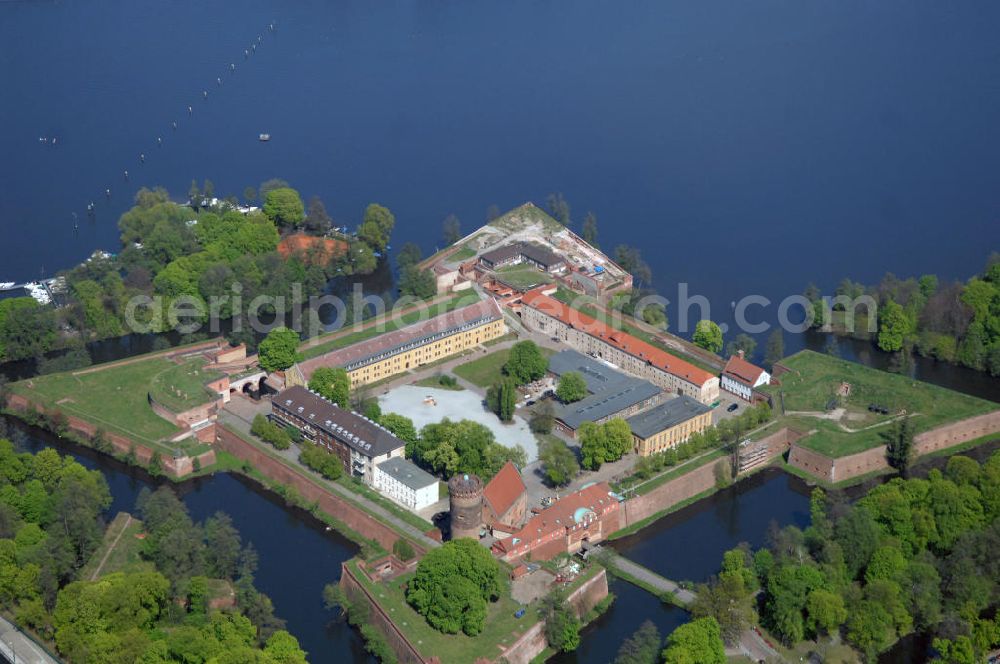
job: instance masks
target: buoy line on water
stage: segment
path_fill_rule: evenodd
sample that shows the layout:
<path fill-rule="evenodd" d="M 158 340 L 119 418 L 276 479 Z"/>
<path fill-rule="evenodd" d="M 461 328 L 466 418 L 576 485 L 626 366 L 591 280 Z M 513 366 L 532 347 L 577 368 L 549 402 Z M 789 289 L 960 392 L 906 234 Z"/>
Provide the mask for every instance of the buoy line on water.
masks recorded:
<path fill-rule="evenodd" d="M 263 43 L 263 36 L 259 33 L 255 40 L 251 40 L 249 47 L 244 49 L 244 59 L 247 60 L 256 53 L 257 47 Z M 94 222 L 97 216 L 94 200 L 90 199 L 85 207 L 88 220 Z M 38 143 L 48 146 L 56 146 L 58 137 L 41 136 Z M 74 233 L 78 234 L 79 229 L 77 212 L 73 210 L 72 215 Z M 138 154 L 138 159 L 140 166 L 146 164 L 146 154 L 141 150 Z M 237 70 L 235 62 L 229 62 L 227 69 L 230 75 L 234 75 Z M 157 148 L 162 148 L 164 144 L 163 135 L 158 135 L 155 140 Z M 104 192 L 106 200 L 110 202 L 112 198 L 112 190 L 109 185 Z M 267 24 L 267 31 L 273 34 L 276 30 L 274 20 Z M 170 125 L 173 132 L 178 131 L 180 125 L 177 120 L 172 120 Z M 202 99 L 207 102 L 209 98 L 208 88 L 202 88 Z M 187 104 L 187 112 L 189 117 L 193 117 L 194 104 Z M 128 169 L 123 169 L 124 182 L 131 182 Z M 223 87 L 223 77 L 217 77 L 216 81 L 219 88 Z"/>

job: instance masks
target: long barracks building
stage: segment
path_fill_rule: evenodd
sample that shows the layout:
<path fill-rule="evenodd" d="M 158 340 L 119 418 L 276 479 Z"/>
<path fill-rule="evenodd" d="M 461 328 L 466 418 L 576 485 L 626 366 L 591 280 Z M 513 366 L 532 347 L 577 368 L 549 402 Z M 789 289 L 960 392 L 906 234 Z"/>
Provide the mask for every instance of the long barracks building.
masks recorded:
<path fill-rule="evenodd" d="M 289 385 L 306 385 L 315 370 L 321 367 L 342 367 L 348 372 L 352 387 L 375 382 L 458 353 L 482 343 L 502 336 L 506 330 L 502 312 L 494 299 L 487 299 L 440 315 L 425 321 L 413 324 L 296 364 L 287 371 L 286 376 Z"/>
<path fill-rule="evenodd" d="M 530 291 L 523 296 L 521 314 L 523 323 L 531 329 L 557 337 L 580 351 L 602 359 L 651 382 L 665 391 L 689 396 L 705 404 L 711 403 L 719 398 L 719 378 L 646 342 L 616 329 L 537 291 Z"/>

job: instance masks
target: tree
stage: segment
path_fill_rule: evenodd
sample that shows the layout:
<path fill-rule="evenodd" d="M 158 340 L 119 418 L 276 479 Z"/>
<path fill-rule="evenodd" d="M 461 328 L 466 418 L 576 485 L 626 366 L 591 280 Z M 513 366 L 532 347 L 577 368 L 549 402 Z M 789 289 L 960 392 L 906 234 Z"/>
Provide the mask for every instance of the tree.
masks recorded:
<path fill-rule="evenodd" d="M 402 415 L 394 413 L 384 413 L 381 417 L 379 423 L 408 445 L 415 445 L 418 440 L 418 433 L 411 419 Z M 413 451 L 409 448 L 406 455 L 409 457 L 413 455 Z"/>
<path fill-rule="evenodd" d="M 492 386 L 487 390 L 486 399 L 487 407 L 498 416 L 501 421 L 508 422 L 512 421 L 518 396 L 516 387 L 511 379 L 503 379 Z"/>
<path fill-rule="evenodd" d="M 546 399 L 538 402 L 532 410 L 529 420 L 529 427 L 533 433 L 544 434 L 551 433 L 554 425 L 555 416 L 553 406 L 551 401 Z"/>
<path fill-rule="evenodd" d="M 437 283 L 433 273 L 429 270 L 425 269 L 420 269 L 415 265 L 408 265 L 402 268 L 399 283 L 399 287 L 401 295 L 407 295 L 422 299 L 429 299 L 433 297 L 437 294 Z"/>
<path fill-rule="evenodd" d="M 615 252 L 615 260 L 618 265 L 633 275 L 636 285 L 636 289 L 641 290 L 644 283 L 648 283 L 652 281 L 652 276 L 651 269 L 641 256 L 641 252 L 638 248 L 623 244 L 616 247 Z"/>
<path fill-rule="evenodd" d="M 642 623 L 639 629 L 623 642 L 618 652 L 613 664 L 658 664 L 662 639 L 658 630 L 652 621 L 647 620 Z"/>
<path fill-rule="evenodd" d="M 540 442 L 538 456 L 546 482 L 552 487 L 564 486 L 570 483 L 580 471 L 580 467 L 575 455 L 563 441 L 555 437 L 546 437 Z"/>
<path fill-rule="evenodd" d="M 842 597 L 836 593 L 823 589 L 815 589 L 808 595 L 806 603 L 807 620 L 806 627 L 811 634 L 818 635 L 824 635 L 835 633 L 846 620 L 848 613 Z"/>
<path fill-rule="evenodd" d="M 775 328 L 768 337 L 765 356 L 765 363 L 771 370 L 784 356 L 784 350 L 783 335 L 780 328 Z"/>
<path fill-rule="evenodd" d="M 695 345 L 714 353 L 718 353 L 723 348 L 723 336 L 721 330 L 717 324 L 710 320 L 700 320 L 697 324 L 692 339 Z"/>
<path fill-rule="evenodd" d="M 448 542 L 426 554 L 419 562 L 414 576 L 407 586 L 406 600 L 433 628 L 445 633 L 454 634 L 461 631 L 470 636 L 479 635 L 485 624 L 487 603 L 496 601 L 504 587 L 504 580 L 500 566 L 487 549 L 470 539 L 461 539 Z"/>
<path fill-rule="evenodd" d="M 297 333 L 283 326 L 279 326 L 271 330 L 260 344 L 258 350 L 258 358 L 261 367 L 270 373 L 286 369 L 296 362 L 298 357 L 297 350 L 299 343 L 299 337 Z"/>
<path fill-rule="evenodd" d="M 422 256 L 422 252 L 418 244 L 411 242 L 406 242 L 397 255 L 397 265 L 401 271 L 420 262 Z"/>
<path fill-rule="evenodd" d="M 667 645 L 663 652 L 664 664 L 725 664 L 726 660 L 725 649 L 721 639 L 719 626 L 714 618 L 707 617 L 693 620 L 676 628 L 667 638 Z"/>
<path fill-rule="evenodd" d="M 593 212 L 588 212 L 584 219 L 582 227 L 582 239 L 592 246 L 597 247 L 598 230 L 597 217 Z"/>
<path fill-rule="evenodd" d="M 549 212 L 558 222 L 564 226 L 568 226 L 571 224 L 570 207 L 562 193 L 550 193 L 547 198 L 547 205 Z"/>
<path fill-rule="evenodd" d="M 315 370 L 308 383 L 308 388 L 324 398 L 344 408 L 350 408 L 350 392 L 351 382 L 346 370 L 341 367 L 320 367 Z"/>
<path fill-rule="evenodd" d="M 901 306 L 890 299 L 881 308 L 878 315 L 879 327 L 877 342 L 880 349 L 889 352 L 894 352 L 902 349 L 910 326 L 905 312 Z"/>
<path fill-rule="evenodd" d="M 556 396 L 564 403 L 569 404 L 580 400 L 587 396 L 588 391 L 586 382 L 581 373 L 574 371 L 569 371 L 560 376 L 556 391 Z"/>
<path fill-rule="evenodd" d="M 163 466 L 160 453 L 154 452 L 149 461 L 147 468 L 147 472 L 154 477 L 160 477 L 163 473 Z"/>
<path fill-rule="evenodd" d="M 277 189 L 285 188 L 289 188 L 290 186 L 288 182 L 279 178 L 273 178 L 262 182 L 258 189 L 258 193 L 260 200 L 265 201 L 269 193 Z"/>
<path fill-rule="evenodd" d="M 753 355 L 757 345 L 756 339 L 744 333 L 740 333 L 731 341 L 726 344 L 726 356 L 736 355 L 739 351 L 743 351 L 744 355 L 747 360 L 752 360 Z"/>
<path fill-rule="evenodd" d="M 511 347 L 509 357 L 503 368 L 504 373 L 514 379 L 517 385 L 523 385 L 543 377 L 548 369 L 548 359 L 534 342 L 529 340 L 524 340 L 516 343 Z"/>
<path fill-rule="evenodd" d="M 581 623 L 572 606 L 568 601 L 564 592 L 557 590 L 544 597 L 538 610 L 545 623 L 545 635 L 549 646 L 558 651 L 570 652 L 579 647 Z"/>
<path fill-rule="evenodd" d="M 201 207 L 203 196 L 196 180 L 193 179 L 188 191 L 189 203 L 192 209 L 196 211 Z"/>
<path fill-rule="evenodd" d="M 312 233 L 319 235 L 323 235 L 331 229 L 333 222 L 319 196 L 312 196 L 309 201 L 308 208 L 304 221 L 305 229 Z"/>
<path fill-rule="evenodd" d="M 451 245 L 458 241 L 462 237 L 461 230 L 461 225 L 458 217 L 453 214 L 449 214 L 442 223 L 443 238 L 446 245 Z"/>
<path fill-rule="evenodd" d="M 257 198 L 257 190 L 251 186 L 246 186 L 243 191 L 243 196 L 247 204 L 254 202 Z"/>
<path fill-rule="evenodd" d="M 368 245 L 373 251 L 380 254 L 384 252 L 389 242 L 395 223 L 395 218 L 388 209 L 380 205 L 373 203 L 366 208 L 362 222 L 357 231 L 358 238 Z"/>
<path fill-rule="evenodd" d="M 295 227 L 301 224 L 305 217 L 304 206 L 301 198 L 297 190 L 287 187 L 270 190 L 266 196 L 263 208 L 264 214 L 275 224 L 279 226 Z"/>
<path fill-rule="evenodd" d="M 402 561 L 407 562 L 415 557 L 415 552 L 409 541 L 403 538 L 398 538 L 393 544 L 393 554 Z"/>
<path fill-rule="evenodd" d="M 903 416 L 894 423 L 888 432 L 882 435 L 886 443 L 887 450 L 886 455 L 888 463 L 899 471 L 904 477 L 907 472 L 913 456 L 913 443 L 914 433 L 908 416 Z"/>
<path fill-rule="evenodd" d="M 585 420 L 577 430 L 577 438 L 580 442 L 583 467 L 589 470 L 598 470 L 604 462 L 610 460 L 610 455 L 608 451 L 604 430 L 602 426 Z"/>

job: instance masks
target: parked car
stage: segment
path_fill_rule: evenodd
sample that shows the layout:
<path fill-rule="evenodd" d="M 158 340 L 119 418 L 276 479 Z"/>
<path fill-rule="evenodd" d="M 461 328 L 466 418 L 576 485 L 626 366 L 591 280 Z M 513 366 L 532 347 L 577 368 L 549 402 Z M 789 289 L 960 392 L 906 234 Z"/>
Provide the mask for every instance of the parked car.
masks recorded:
<path fill-rule="evenodd" d="M 732 412 L 738 409 L 740 404 L 734 403 L 727 407 L 727 412 Z"/>

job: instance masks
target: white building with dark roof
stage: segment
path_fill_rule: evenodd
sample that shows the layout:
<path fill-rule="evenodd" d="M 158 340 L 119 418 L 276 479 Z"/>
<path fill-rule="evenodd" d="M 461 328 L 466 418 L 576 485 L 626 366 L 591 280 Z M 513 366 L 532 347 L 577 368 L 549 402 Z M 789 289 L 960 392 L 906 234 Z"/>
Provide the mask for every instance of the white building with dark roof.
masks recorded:
<path fill-rule="evenodd" d="M 414 512 L 418 511 L 439 501 L 438 479 L 405 459 L 400 457 L 394 457 L 375 465 L 373 488 L 398 504 Z"/>

